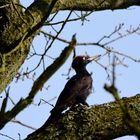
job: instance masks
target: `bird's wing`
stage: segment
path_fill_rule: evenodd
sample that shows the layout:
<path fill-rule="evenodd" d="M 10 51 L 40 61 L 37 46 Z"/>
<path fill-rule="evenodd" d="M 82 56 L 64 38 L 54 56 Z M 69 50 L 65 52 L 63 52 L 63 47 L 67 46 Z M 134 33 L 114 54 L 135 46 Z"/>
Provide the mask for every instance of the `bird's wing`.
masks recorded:
<path fill-rule="evenodd" d="M 51 112 L 51 113 L 55 111 L 57 112 L 61 112 L 67 108 L 68 107 L 74 104 L 77 96 L 81 93 L 83 92 L 81 92 L 84 88 L 85 90 L 91 87 L 90 83 L 89 85 L 90 80 L 89 79 L 89 75 L 88 77 L 84 77 L 76 75 L 72 77 L 66 84 L 58 99 L 54 108 Z"/>

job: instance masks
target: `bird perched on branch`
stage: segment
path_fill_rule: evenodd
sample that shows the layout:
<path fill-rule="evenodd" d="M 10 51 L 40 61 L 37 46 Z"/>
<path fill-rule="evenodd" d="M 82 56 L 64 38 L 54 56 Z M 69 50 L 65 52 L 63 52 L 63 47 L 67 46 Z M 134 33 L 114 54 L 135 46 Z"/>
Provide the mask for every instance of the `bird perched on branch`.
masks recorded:
<path fill-rule="evenodd" d="M 79 56 L 75 57 L 72 63 L 72 68 L 75 70 L 76 74 L 67 82 L 58 99 L 55 106 L 51 111 L 51 115 L 50 116 L 44 125 L 37 130 L 36 132 L 40 132 L 41 131 L 51 124 L 51 123 L 57 121 L 60 116 L 64 110 L 65 110 L 69 107 L 71 107 L 77 104 L 81 104 L 89 106 L 88 105 L 86 101 L 86 100 L 89 94 L 91 93 L 92 89 L 92 80 L 91 75 L 86 69 L 86 65 L 91 62 L 91 61 L 96 60 L 101 56 L 99 55 L 97 56 L 92 57 L 86 56 Z"/>

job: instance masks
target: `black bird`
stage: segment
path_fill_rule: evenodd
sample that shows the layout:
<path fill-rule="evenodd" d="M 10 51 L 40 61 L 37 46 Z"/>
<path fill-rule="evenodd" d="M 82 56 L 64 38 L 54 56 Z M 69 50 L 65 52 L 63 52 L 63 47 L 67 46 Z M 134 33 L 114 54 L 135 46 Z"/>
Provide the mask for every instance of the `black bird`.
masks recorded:
<path fill-rule="evenodd" d="M 75 57 L 72 63 L 72 68 L 76 71 L 76 75 L 75 75 L 67 82 L 58 99 L 55 106 L 51 111 L 51 115 L 50 116 L 43 126 L 38 129 L 35 133 L 40 132 L 48 126 L 53 122 L 54 122 L 59 119 L 59 118 L 64 110 L 75 105 L 76 104 L 81 104 L 89 106 L 88 105 L 86 101 L 87 98 L 90 93 L 91 93 L 92 89 L 92 80 L 91 75 L 86 69 L 86 65 L 90 62 L 99 58 L 99 55 L 94 57 L 84 56 L 79 56 Z"/>

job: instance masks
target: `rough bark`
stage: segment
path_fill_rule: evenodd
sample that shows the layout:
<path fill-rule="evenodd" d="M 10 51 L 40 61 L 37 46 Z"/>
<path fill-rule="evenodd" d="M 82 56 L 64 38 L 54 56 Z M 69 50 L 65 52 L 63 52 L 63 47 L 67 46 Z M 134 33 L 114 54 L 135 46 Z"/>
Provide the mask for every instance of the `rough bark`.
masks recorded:
<path fill-rule="evenodd" d="M 77 10 L 92 11 L 97 10 L 95 11 L 102 10 L 107 10 L 124 9 L 130 7 L 128 6 L 132 6 L 136 5 L 138 6 L 140 5 L 140 1 L 138 0 L 95 0 L 97 1 L 93 0 L 59 0 L 56 5 L 56 9 L 54 10 Z M 52 0 L 48 0 L 50 1 Z"/>
<path fill-rule="evenodd" d="M 107 140 L 127 135 L 134 135 L 134 130 L 128 124 L 130 120 L 125 116 L 120 107 L 120 105 L 118 101 L 114 101 L 116 102 L 112 102 L 96 106 L 89 107 L 83 106 L 79 106 L 75 107 L 71 110 L 66 112 L 62 118 L 60 118 L 57 124 L 53 124 L 51 125 L 39 134 L 37 136 L 35 133 L 29 137 L 26 138 L 26 140 L 43 140 L 60 140 L 58 139 L 65 140 L 82 140 L 80 139 L 87 140 L 94 140 L 92 139 L 98 140 L 107 139 Z M 121 101 L 125 106 L 131 118 L 132 121 L 136 123 L 139 128 L 140 124 L 140 95 L 136 95 L 136 96 L 129 98 L 122 99 Z"/>
<path fill-rule="evenodd" d="M 23 12 L 20 6 L 14 3 L 15 1 L 17 4 L 17 1 L 7 0 L 7 1 L 0 0 L 0 4 L 2 8 L 0 10 L 2 18 L 1 21 L 3 25 L 1 26 L 0 39 L 0 84 L 1 84 L 0 88 L 0 92 L 5 89 L 5 88 L 13 78 L 14 77 L 26 58 L 28 54 L 32 40 L 37 33 L 40 27 L 42 26 L 46 19 L 49 15 L 51 11 L 50 6 L 49 8 L 48 3 L 45 3 L 42 1 L 33 4 L 27 9 Z"/>

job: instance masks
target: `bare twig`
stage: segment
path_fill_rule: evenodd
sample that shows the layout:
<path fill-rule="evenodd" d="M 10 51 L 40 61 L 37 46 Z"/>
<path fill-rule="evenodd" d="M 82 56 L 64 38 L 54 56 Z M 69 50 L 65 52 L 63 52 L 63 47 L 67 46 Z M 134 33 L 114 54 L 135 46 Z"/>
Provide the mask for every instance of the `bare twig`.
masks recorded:
<path fill-rule="evenodd" d="M 5 134 L 1 133 L 0 134 L 0 135 L 7 138 L 13 140 L 17 140 Z"/>
<path fill-rule="evenodd" d="M 38 106 L 40 105 L 42 101 L 48 104 L 53 107 L 54 107 L 54 105 L 49 103 L 49 101 L 45 101 L 44 99 L 40 99 L 40 103 L 39 101 Z"/>
<path fill-rule="evenodd" d="M 46 53 L 50 48 L 55 40 L 57 38 L 64 28 L 67 22 L 67 21 L 70 17 L 72 13 L 72 12 L 71 10 L 69 14 L 63 23 L 60 30 L 58 31 L 56 36 L 54 38 L 51 43 L 45 51 L 44 54 L 46 54 Z"/>
<path fill-rule="evenodd" d="M 0 112 L 2 114 L 4 114 L 6 109 L 8 100 L 10 87 L 6 90 L 5 89 L 6 96 L 3 101 Z M 2 117 L 1 115 L 0 117 Z"/>
<path fill-rule="evenodd" d="M 27 128 L 34 130 L 35 130 L 37 129 L 33 127 L 21 122 L 21 121 L 14 119 L 12 119 L 11 122 L 16 123 Z"/>
<path fill-rule="evenodd" d="M 62 25 L 60 30 L 58 31 L 56 36 L 53 37 L 52 41 L 49 45 L 45 50 L 43 53 L 44 54 L 40 54 L 36 53 L 35 49 L 33 47 L 34 53 L 33 52 L 32 56 L 35 55 L 41 56 L 41 57 L 37 65 L 36 66 L 36 67 L 29 71 L 23 74 L 25 74 L 25 75 L 29 74 L 33 72 L 39 67 L 42 62 L 43 66 L 43 69 L 45 69 L 45 64 L 44 57 L 49 55 L 46 55 L 47 52 L 51 47 L 54 42 L 58 37 L 59 35 L 62 31 L 64 27 L 67 22 L 67 21 L 71 15 L 72 13 L 72 11 L 71 11 L 64 22 L 63 21 L 63 25 Z"/>
<path fill-rule="evenodd" d="M 65 39 L 58 37 L 57 38 L 53 35 L 49 33 L 42 31 L 40 32 L 45 35 L 46 37 L 46 35 L 52 38 L 52 39 L 56 38 L 56 40 L 58 40 L 64 43 L 69 44 L 71 42 L 69 41 L 68 41 Z"/>

